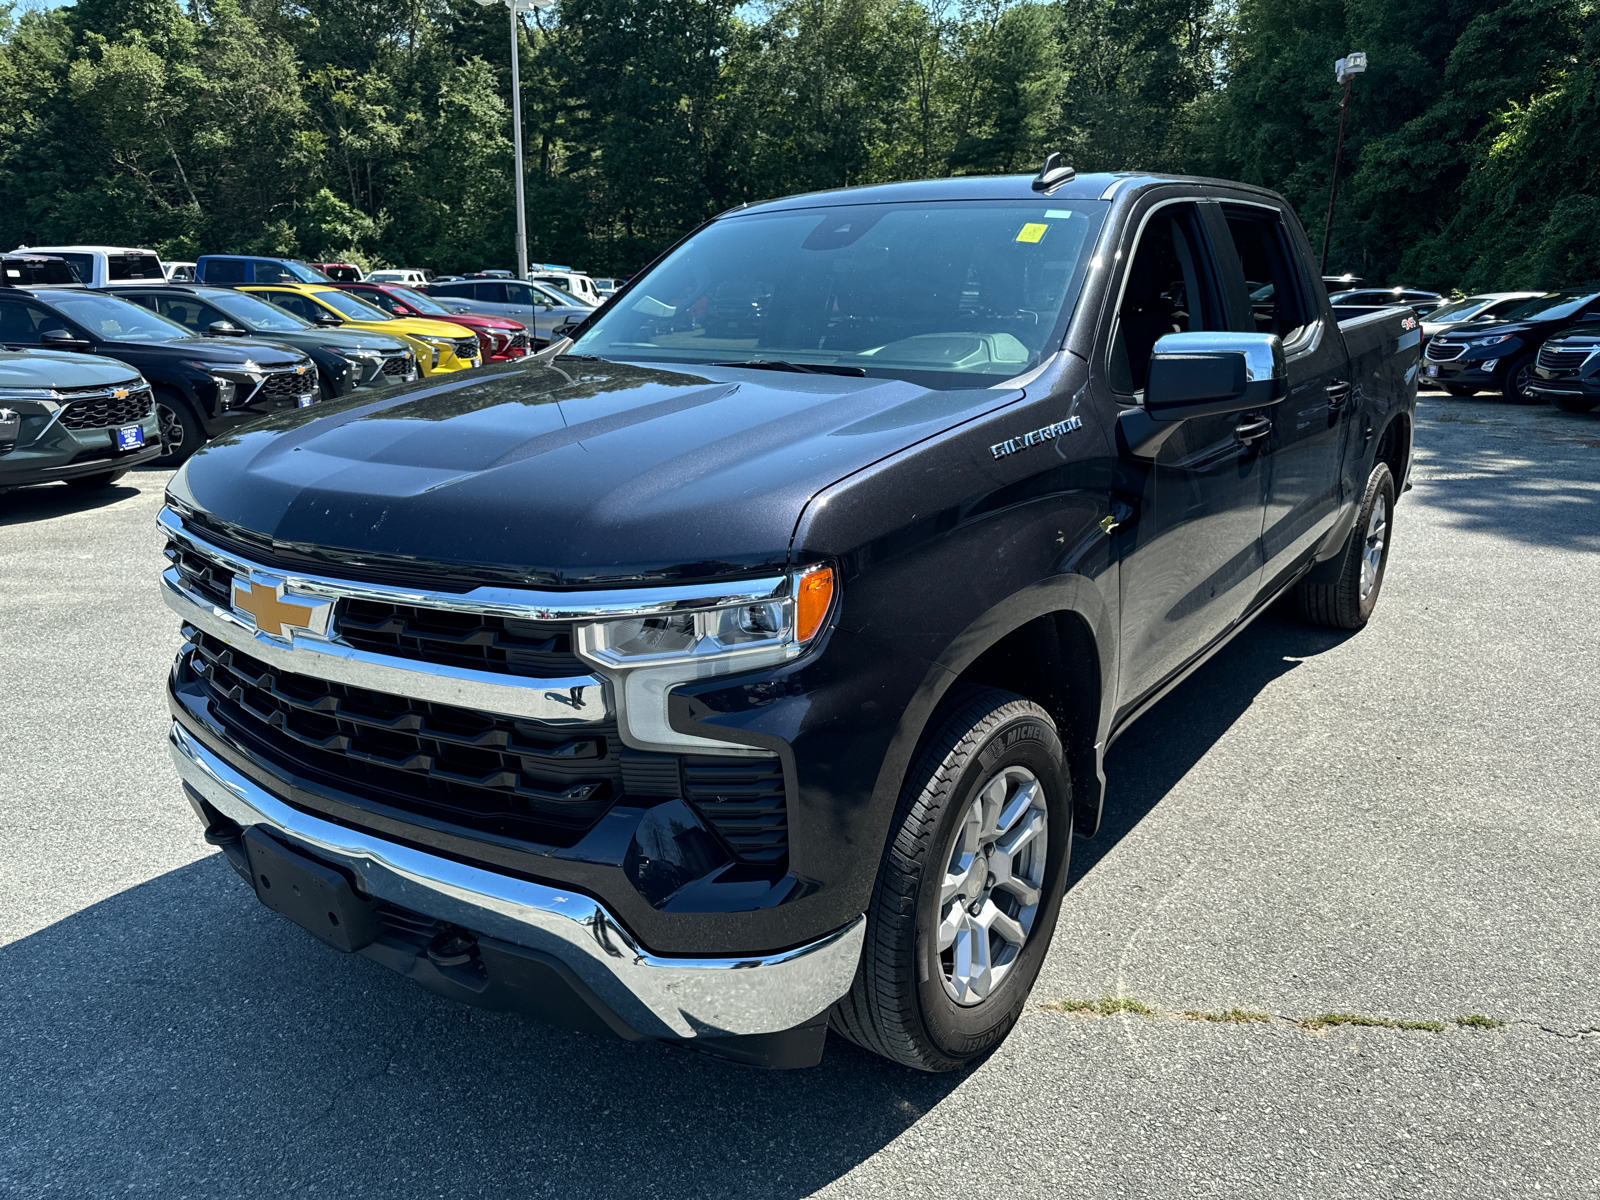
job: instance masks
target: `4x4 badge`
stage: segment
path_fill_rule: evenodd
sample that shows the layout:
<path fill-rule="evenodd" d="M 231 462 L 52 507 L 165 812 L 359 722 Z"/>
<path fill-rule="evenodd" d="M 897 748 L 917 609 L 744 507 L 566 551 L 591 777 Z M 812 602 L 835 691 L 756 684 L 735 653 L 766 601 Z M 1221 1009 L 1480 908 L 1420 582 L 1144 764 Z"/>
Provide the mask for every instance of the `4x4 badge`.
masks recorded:
<path fill-rule="evenodd" d="M 1068 432 L 1081 428 L 1083 423 L 1081 417 L 1074 416 L 991 446 L 991 452 L 996 461 L 1020 450 L 1058 438 Z"/>

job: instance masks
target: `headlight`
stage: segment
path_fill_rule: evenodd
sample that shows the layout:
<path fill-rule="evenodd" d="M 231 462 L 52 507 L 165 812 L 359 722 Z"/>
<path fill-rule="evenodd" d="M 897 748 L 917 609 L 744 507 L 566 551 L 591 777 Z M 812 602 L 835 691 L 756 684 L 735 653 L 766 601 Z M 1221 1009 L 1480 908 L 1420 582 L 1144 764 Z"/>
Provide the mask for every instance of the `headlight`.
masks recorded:
<path fill-rule="evenodd" d="M 743 745 L 684 734 L 672 729 L 668 721 L 668 692 L 680 684 L 781 663 L 800 654 L 822 628 L 834 599 L 834 574 L 830 567 L 813 567 L 790 576 L 779 595 L 699 610 L 630 617 L 581 625 L 576 630 L 579 655 L 599 667 L 615 683 L 619 722 L 625 742 L 636 749 L 669 752 L 763 753 Z"/>
<path fill-rule="evenodd" d="M 1509 340 L 1514 336 L 1509 334 L 1477 339 L 1471 341 L 1470 345 L 1476 347 L 1485 347 L 1499 344 Z"/>

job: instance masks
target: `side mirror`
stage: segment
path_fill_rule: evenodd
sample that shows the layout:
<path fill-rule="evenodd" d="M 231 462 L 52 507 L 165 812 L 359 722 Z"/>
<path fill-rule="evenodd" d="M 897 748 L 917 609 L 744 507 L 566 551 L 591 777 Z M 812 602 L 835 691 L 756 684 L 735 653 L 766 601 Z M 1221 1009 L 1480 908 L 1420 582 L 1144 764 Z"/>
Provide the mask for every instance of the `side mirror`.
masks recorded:
<path fill-rule="evenodd" d="M 335 314 L 323 310 L 318 312 L 314 319 L 314 323 L 319 326 L 339 326 L 345 322 Z"/>
<path fill-rule="evenodd" d="M 246 331 L 229 320 L 220 320 L 210 324 L 207 328 L 208 335 L 220 337 L 231 336 L 244 336 Z"/>
<path fill-rule="evenodd" d="M 1167 439 L 1186 419 L 1246 411 L 1276 405 L 1286 397 L 1288 388 L 1287 369 L 1281 341 L 1276 335 L 1215 332 L 1165 334 L 1154 346 L 1148 372 L 1143 406 L 1122 412 L 1118 422 L 1119 442 L 1124 453 L 1134 458 L 1153 459 Z"/>
<path fill-rule="evenodd" d="M 43 330 L 40 335 L 40 344 L 46 348 L 66 350 L 88 347 L 91 342 L 78 337 L 64 329 L 58 329 Z"/>

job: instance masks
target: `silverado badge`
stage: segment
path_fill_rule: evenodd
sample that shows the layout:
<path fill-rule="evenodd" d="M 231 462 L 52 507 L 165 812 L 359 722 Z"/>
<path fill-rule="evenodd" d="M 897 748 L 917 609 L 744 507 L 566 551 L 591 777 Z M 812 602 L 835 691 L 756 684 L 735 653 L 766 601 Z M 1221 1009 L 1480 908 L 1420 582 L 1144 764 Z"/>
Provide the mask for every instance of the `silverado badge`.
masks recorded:
<path fill-rule="evenodd" d="M 283 583 L 265 576 L 251 580 L 235 577 L 232 586 L 232 606 L 236 614 L 247 615 L 257 631 L 284 640 L 290 640 L 297 631 L 326 637 L 332 606 L 331 601 L 289 593 Z"/>
<path fill-rule="evenodd" d="M 1083 423 L 1081 417 L 1072 416 L 1065 419 L 993 445 L 989 448 L 996 461 L 1020 450 L 1052 440 L 1081 427 Z"/>

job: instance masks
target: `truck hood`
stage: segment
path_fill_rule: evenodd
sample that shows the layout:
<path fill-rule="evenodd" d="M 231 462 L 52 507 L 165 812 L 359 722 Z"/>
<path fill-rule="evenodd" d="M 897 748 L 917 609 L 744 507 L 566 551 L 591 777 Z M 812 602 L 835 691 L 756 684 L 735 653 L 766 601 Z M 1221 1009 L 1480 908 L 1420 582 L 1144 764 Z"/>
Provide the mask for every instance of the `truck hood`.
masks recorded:
<path fill-rule="evenodd" d="M 45 350 L 32 350 L 24 352 L 0 351 L 0 388 L 75 388 L 124 383 L 138 379 L 138 373 L 125 364 L 79 353 Z"/>
<path fill-rule="evenodd" d="M 368 403 L 352 397 L 306 410 L 289 410 L 215 441 L 193 457 L 171 486 L 174 503 L 206 525 L 329 564 L 327 573 L 360 567 L 552 588 L 683 582 L 782 569 L 797 521 L 807 501 L 828 484 L 928 436 L 1022 398 L 1020 387 L 936 391 L 903 381 L 709 367 L 688 369 L 561 358 L 549 364 L 526 360 L 411 385 Z"/>

